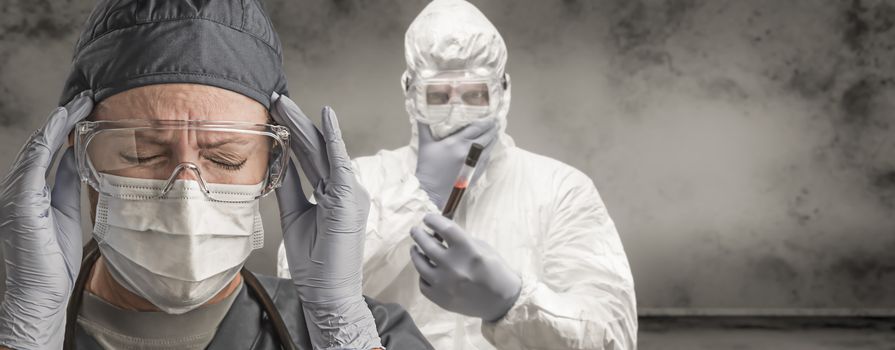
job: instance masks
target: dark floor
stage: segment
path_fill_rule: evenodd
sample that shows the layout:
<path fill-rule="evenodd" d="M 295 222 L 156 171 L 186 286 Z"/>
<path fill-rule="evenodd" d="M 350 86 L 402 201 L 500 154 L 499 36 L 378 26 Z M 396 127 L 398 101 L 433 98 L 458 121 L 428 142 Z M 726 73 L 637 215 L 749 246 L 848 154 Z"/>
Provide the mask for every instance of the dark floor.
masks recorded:
<path fill-rule="evenodd" d="M 848 349 L 865 350 L 874 349 L 895 350 L 895 318 L 851 318 L 761 317 L 641 317 L 639 322 L 638 350 L 670 349 L 705 350 L 753 350 L 764 349 L 809 350 Z"/>

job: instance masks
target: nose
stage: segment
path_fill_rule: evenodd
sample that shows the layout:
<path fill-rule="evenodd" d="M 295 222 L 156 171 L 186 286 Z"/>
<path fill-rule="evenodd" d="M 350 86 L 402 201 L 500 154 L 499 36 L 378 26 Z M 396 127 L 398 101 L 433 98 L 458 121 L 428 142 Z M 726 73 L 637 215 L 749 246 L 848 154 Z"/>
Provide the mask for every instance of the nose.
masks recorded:
<path fill-rule="evenodd" d="M 456 89 L 452 89 L 449 102 L 452 106 L 454 106 L 462 104 L 462 97 L 460 93 Z"/>

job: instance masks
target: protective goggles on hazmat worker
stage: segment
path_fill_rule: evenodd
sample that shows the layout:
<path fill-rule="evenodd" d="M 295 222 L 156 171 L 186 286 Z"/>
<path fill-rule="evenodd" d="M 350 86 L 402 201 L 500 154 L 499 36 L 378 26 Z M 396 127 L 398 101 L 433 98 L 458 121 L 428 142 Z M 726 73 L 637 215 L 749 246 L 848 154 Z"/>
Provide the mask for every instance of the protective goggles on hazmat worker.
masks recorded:
<path fill-rule="evenodd" d="M 93 11 L 76 46 L 71 73 L 64 86 L 60 107 L 51 113 L 46 124 L 31 136 L 0 185 L 0 230 L 6 262 L 6 296 L 0 306 L 0 348 L 33 349 L 173 348 L 182 349 L 431 348 L 399 305 L 384 305 L 361 295 L 362 249 L 369 197 L 353 176 L 335 112 L 324 107 L 319 130 L 288 97 L 279 40 L 258 1 L 151 2 L 102 0 Z M 264 244 L 259 198 L 276 193 L 284 240 L 289 245 L 292 279 L 280 279 L 252 274 L 243 267 L 250 253 Z M 85 245 L 81 240 L 80 180 L 87 183 L 93 215 L 93 239 Z M 296 163 L 289 158 L 296 157 L 320 205 L 308 201 L 302 190 Z M 51 193 L 44 178 L 56 154 L 62 154 Z M 58 152 L 70 135 L 75 145 Z"/>
<path fill-rule="evenodd" d="M 419 111 L 415 116 L 416 121 L 430 126 L 435 137 L 442 138 L 454 132 L 471 122 L 496 116 L 507 86 L 507 76 L 496 77 L 489 75 L 489 71 L 485 70 L 480 72 L 468 71 L 426 72 L 435 75 L 429 78 L 421 75 L 408 75 L 404 81 L 405 93 Z"/>
<path fill-rule="evenodd" d="M 364 292 L 378 299 L 402 303 L 437 349 L 632 349 L 636 348 L 637 323 L 633 279 L 618 232 L 595 186 L 588 176 L 564 163 L 517 148 L 506 130 L 512 87 L 505 71 L 508 50 L 500 34 L 478 9 L 464 0 L 432 0 L 412 22 L 405 35 L 406 70 L 401 80 L 413 135 L 408 146 L 354 159 L 354 171 L 372 198 L 364 257 Z M 485 146 L 472 180 L 452 220 L 440 216 L 471 145 L 475 143 Z M 291 259 L 285 246 L 279 263 L 281 276 L 288 275 Z M 426 226 L 444 239 L 443 243 L 420 227 Z"/>

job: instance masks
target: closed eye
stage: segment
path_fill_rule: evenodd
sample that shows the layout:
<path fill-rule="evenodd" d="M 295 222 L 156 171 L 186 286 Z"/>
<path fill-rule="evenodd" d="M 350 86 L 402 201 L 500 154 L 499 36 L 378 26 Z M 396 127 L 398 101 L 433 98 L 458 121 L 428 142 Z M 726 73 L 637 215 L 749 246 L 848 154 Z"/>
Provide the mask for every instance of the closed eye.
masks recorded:
<path fill-rule="evenodd" d="M 162 154 L 148 155 L 135 155 L 123 153 L 120 153 L 120 157 L 123 158 L 126 162 L 136 164 L 145 164 L 150 163 L 159 159 L 165 155 Z"/>
<path fill-rule="evenodd" d="M 204 157 L 210 161 L 217 166 L 223 169 L 233 171 L 239 170 L 243 168 L 247 161 L 247 158 L 240 161 L 235 161 L 227 160 L 215 157 Z"/>

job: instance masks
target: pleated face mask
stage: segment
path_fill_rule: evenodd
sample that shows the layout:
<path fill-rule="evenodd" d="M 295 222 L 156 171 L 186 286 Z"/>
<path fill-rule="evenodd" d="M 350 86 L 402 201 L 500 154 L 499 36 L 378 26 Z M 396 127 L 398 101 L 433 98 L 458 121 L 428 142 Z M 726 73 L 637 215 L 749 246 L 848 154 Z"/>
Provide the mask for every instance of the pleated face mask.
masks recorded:
<path fill-rule="evenodd" d="M 195 309 L 207 302 L 227 286 L 235 277 L 253 250 L 263 246 L 263 229 L 257 196 L 263 185 L 204 184 L 205 190 L 197 180 L 176 180 L 171 184 L 163 180 L 152 180 L 104 175 L 101 186 L 107 190 L 98 197 L 96 220 L 93 232 L 104 258 L 108 261 L 113 278 L 134 293 L 143 297 L 166 313 L 179 314 Z M 163 196 L 154 195 L 166 186 L 170 186 Z"/>

